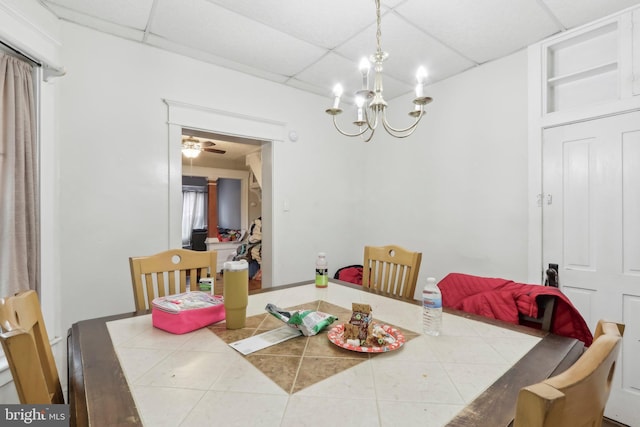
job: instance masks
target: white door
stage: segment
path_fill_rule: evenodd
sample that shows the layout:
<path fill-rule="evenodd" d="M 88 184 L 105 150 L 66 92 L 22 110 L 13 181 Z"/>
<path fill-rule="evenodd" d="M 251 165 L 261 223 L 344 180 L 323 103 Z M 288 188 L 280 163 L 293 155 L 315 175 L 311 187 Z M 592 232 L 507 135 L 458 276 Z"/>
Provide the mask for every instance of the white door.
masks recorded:
<path fill-rule="evenodd" d="M 582 314 L 593 332 L 599 318 L 626 323 L 621 356 L 616 367 L 613 387 L 605 413 L 607 417 L 632 426 L 640 426 L 640 318 L 640 111 L 547 129 L 543 136 L 543 265 L 558 264 L 560 287 Z"/>

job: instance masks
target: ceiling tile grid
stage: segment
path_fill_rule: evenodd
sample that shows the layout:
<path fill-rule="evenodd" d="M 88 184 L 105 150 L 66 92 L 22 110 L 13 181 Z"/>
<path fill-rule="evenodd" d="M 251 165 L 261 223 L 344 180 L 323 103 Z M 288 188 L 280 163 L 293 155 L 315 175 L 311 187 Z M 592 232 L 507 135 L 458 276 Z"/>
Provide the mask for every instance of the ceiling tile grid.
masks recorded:
<path fill-rule="evenodd" d="M 372 54 L 376 48 L 375 26 L 376 17 L 374 0 L 69 0 L 37 0 L 59 18 L 120 37 L 140 42 L 207 62 L 325 96 L 330 96 L 332 86 L 339 81 L 345 88 L 345 95 L 360 88 L 359 58 Z M 483 63 L 508 55 L 558 32 L 588 23 L 624 9 L 640 4 L 640 0 L 382 0 L 381 48 L 390 54 L 384 65 L 386 100 L 411 92 L 417 65 L 425 65 L 430 73 L 427 83 L 435 83 Z"/>
<path fill-rule="evenodd" d="M 50 9 L 57 13 L 61 18 L 67 21 L 76 23 L 83 26 L 105 33 L 117 36 L 123 38 L 140 42 L 144 42 L 144 31 L 125 26 L 74 11 L 62 8 L 56 5 L 51 5 Z"/>
<path fill-rule="evenodd" d="M 388 53 L 389 57 L 384 64 L 384 73 L 413 86 L 415 82 L 415 74 L 419 66 L 425 66 L 428 70 L 431 77 L 428 81 L 437 81 L 476 65 L 454 51 L 445 47 L 439 42 L 393 13 L 388 13 L 383 17 L 381 27 L 381 44 L 382 50 Z M 376 51 L 376 28 L 374 24 L 336 50 L 343 55 L 353 61 L 353 72 L 358 72 L 357 68 L 361 57 L 368 57 Z"/>
<path fill-rule="evenodd" d="M 154 0 L 136 0 L 134 1 L 126 0 L 48 0 L 43 2 L 53 7 L 61 6 L 55 9 L 58 16 L 63 17 L 67 14 L 71 14 L 75 12 L 75 17 L 78 21 L 82 20 L 82 16 L 98 18 L 101 20 L 127 27 L 142 30 L 146 28 L 151 12 Z"/>
<path fill-rule="evenodd" d="M 207 0 L 211 2 L 273 28 L 278 28 L 283 32 L 323 48 L 332 49 L 338 46 L 358 33 L 361 29 L 365 28 L 375 22 L 375 9 L 372 0 L 336 0 L 314 1 L 286 0 Z"/>
<path fill-rule="evenodd" d="M 549 14 L 534 0 L 483 0 L 479 1 L 463 0 L 423 0 L 406 2 L 397 8 L 398 13 L 414 24 L 477 63 L 483 63 L 516 51 L 534 42 L 560 31 L 560 29 Z"/>
<path fill-rule="evenodd" d="M 273 28 L 257 22 L 209 2 L 200 0 L 185 0 L 178 2 L 171 0 L 159 0 L 157 4 L 155 14 L 150 27 L 150 32 L 178 43 L 229 59 L 238 63 L 256 67 L 274 73 L 291 76 L 305 68 L 309 63 L 317 60 L 324 54 L 324 50 Z"/>
<path fill-rule="evenodd" d="M 344 90 L 344 94 L 347 99 L 353 98 L 352 94 L 362 88 L 362 78 L 358 68 L 358 61 L 351 61 L 341 56 L 334 53 L 330 53 L 319 61 L 299 74 L 297 78 L 302 81 L 324 89 L 320 94 L 322 95 L 331 96 L 333 87 L 337 84 L 341 84 Z M 412 90 L 413 86 L 399 81 L 391 76 L 385 76 L 384 81 L 384 87 L 385 95 L 390 99 Z M 373 86 L 373 77 L 370 72 L 369 81 L 369 87 Z"/>
<path fill-rule="evenodd" d="M 151 34 L 146 39 L 146 44 L 168 51 L 173 52 L 192 58 L 251 75 L 283 84 L 287 82 L 287 77 L 285 76 L 247 65 L 238 63 L 228 59 L 195 48 L 187 47 L 183 45 L 155 35 Z"/>
<path fill-rule="evenodd" d="M 573 0 L 569 1 L 563 0 L 541 0 L 561 23 L 566 28 L 571 28 L 585 24 L 627 8 L 634 6 L 640 3 L 638 0 L 597 0 L 579 1 Z"/>

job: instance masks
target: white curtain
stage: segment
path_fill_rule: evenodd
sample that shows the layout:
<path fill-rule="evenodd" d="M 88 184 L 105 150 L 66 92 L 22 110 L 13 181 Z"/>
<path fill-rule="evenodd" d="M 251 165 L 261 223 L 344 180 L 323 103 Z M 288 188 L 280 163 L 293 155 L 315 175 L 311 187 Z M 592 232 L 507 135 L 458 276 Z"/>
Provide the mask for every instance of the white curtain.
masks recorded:
<path fill-rule="evenodd" d="M 9 296 L 19 291 L 31 289 L 39 290 L 40 255 L 39 250 L 39 212 L 38 171 L 36 141 L 36 109 L 31 65 L 12 56 L 0 52 L 0 297 Z"/>
<path fill-rule="evenodd" d="M 206 208 L 206 193 L 193 191 L 183 191 L 183 203 L 182 226 L 182 246 L 188 246 L 191 242 L 191 234 L 193 229 L 203 229 L 207 227 Z"/>

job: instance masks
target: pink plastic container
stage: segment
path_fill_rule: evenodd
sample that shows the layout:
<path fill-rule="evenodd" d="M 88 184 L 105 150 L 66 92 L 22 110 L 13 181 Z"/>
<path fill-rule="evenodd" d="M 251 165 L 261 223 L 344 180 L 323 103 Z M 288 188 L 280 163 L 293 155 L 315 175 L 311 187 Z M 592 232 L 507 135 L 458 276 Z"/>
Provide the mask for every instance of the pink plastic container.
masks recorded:
<path fill-rule="evenodd" d="M 212 324 L 225 319 L 225 315 L 223 299 L 221 296 L 214 296 L 204 292 L 195 291 L 185 293 L 156 298 L 152 301 L 152 323 L 154 327 L 176 334 L 182 334 L 190 332 Z"/>

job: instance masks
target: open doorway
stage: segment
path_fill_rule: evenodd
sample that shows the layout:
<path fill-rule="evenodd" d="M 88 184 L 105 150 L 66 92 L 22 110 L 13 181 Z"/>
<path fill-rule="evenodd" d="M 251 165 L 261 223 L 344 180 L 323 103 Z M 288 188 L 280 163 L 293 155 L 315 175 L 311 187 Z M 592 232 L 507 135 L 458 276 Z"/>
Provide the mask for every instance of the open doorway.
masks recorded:
<path fill-rule="evenodd" d="M 167 106 L 167 120 L 168 130 L 167 145 L 169 165 L 168 176 L 168 247 L 179 247 L 181 238 L 182 198 L 181 180 L 183 168 L 181 150 L 182 128 L 188 128 L 233 137 L 237 137 L 260 142 L 262 169 L 262 288 L 273 287 L 273 267 L 278 261 L 275 256 L 273 238 L 274 234 L 273 195 L 273 167 L 274 145 L 283 142 L 287 129 L 286 123 L 277 121 L 270 118 L 259 117 L 166 99 L 162 100 Z M 247 178 L 247 192 L 250 185 Z"/>
<path fill-rule="evenodd" d="M 182 238 L 183 247 L 195 250 L 215 250 L 218 254 L 217 273 L 221 271 L 225 261 L 244 259 L 249 262 L 249 275 L 252 280 L 261 282 L 262 272 L 262 158 L 261 154 L 263 141 L 246 138 L 234 137 L 185 127 L 181 129 L 182 147 L 182 181 L 183 185 Z"/>

